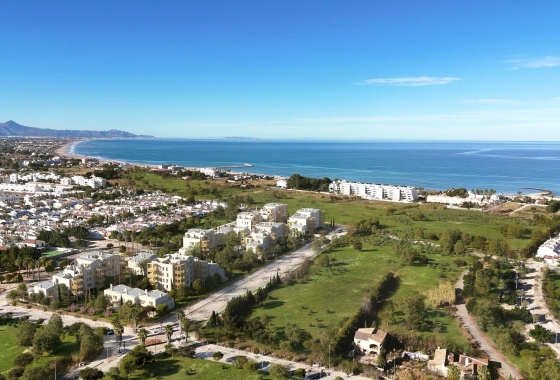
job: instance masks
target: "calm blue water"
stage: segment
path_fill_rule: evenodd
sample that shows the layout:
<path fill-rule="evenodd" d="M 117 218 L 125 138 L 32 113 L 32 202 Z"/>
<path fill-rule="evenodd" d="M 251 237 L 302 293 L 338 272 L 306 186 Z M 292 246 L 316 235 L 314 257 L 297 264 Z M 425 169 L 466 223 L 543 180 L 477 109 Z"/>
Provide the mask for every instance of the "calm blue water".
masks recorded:
<path fill-rule="evenodd" d="M 251 162 L 255 167 L 231 170 L 288 176 L 294 173 L 312 177 L 325 177 L 361 181 L 415 186 L 442 190 L 454 187 L 493 189 L 506 193 L 514 193 L 527 187 L 549 189 L 560 195 L 560 142 L 549 143 L 471 142 L 379 142 L 270 141 L 203 140 L 94 140 L 82 142 L 76 146 L 75 153 L 114 160 L 150 164 L 174 164 L 190 167 L 233 166 Z"/>

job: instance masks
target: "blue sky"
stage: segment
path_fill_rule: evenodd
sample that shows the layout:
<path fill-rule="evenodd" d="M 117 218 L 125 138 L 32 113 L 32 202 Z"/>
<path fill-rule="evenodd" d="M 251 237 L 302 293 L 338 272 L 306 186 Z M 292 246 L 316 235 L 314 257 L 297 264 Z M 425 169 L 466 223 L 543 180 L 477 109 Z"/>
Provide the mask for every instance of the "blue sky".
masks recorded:
<path fill-rule="evenodd" d="M 245 136 L 275 138 L 501 140 L 560 140 L 560 1 L 521 2 L 503 1 L 271 1 L 16 1 L 0 1 L 3 18 L 0 27 L 0 121 L 13 120 L 27 126 L 62 129 L 118 129 L 161 137 L 206 137 Z"/>

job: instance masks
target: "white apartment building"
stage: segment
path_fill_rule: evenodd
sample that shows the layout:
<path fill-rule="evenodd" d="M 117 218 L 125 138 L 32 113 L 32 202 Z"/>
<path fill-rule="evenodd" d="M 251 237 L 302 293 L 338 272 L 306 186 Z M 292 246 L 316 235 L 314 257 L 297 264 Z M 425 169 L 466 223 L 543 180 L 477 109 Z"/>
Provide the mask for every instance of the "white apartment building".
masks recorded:
<path fill-rule="evenodd" d="M 269 235 L 271 245 L 275 245 L 279 238 L 289 235 L 289 231 L 288 227 L 285 223 L 273 222 L 261 222 L 255 226 L 255 231 L 263 232 Z"/>
<path fill-rule="evenodd" d="M 217 247 L 214 230 L 210 229 L 196 229 L 189 229 L 185 234 L 183 238 L 183 246 L 184 250 L 192 249 L 195 245 L 199 244 L 202 251 L 206 251 L 213 248 Z"/>
<path fill-rule="evenodd" d="M 371 183 L 350 182 L 350 181 L 343 180 L 341 181 L 333 181 L 329 186 L 329 190 L 331 193 L 348 195 L 355 195 L 368 200 L 387 200 L 397 202 L 412 202 L 418 200 L 418 194 L 415 187 L 402 186 L 386 185 Z"/>
<path fill-rule="evenodd" d="M 92 252 L 79 257 L 75 260 L 62 271 L 53 275 L 52 282 L 66 285 L 72 295 L 80 295 L 92 289 L 102 289 L 105 285 L 107 279 L 109 278 L 114 282 L 120 283 L 122 279 L 121 276 L 121 256 L 108 252 Z"/>
<path fill-rule="evenodd" d="M 288 225 L 290 230 L 293 235 L 304 234 L 310 233 L 314 232 L 314 228 L 315 222 L 311 219 L 306 216 L 302 215 L 296 215 L 291 216 L 288 221 Z"/>
<path fill-rule="evenodd" d="M 194 256 L 186 256 L 178 254 L 173 255 L 167 255 L 162 258 L 156 258 L 147 265 L 147 276 L 152 286 L 157 289 L 169 291 L 174 288 L 184 284 L 189 285 L 194 281 Z"/>
<path fill-rule="evenodd" d="M 68 184 L 70 184 L 82 186 L 88 186 L 95 189 L 100 188 L 102 188 L 106 186 L 106 181 L 104 178 L 92 176 L 94 177 L 88 178 L 87 178 L 83 176 L 72 176 L 71 179 L 71 183 Z M 64 183 L 68 183 L 67 179 Z"/>
<path fill-rule="evenodd" d="M 260 213 L 253 211 L 249 211 L 243 212 L 238 213 L 236 221 L 236 227 L 239 229 L 247 229 L 252 230 L 256 224 L 260 223 Z"/>
<path fill-rule="evenodd" d="M 272 203 L 268 203 L 263 206 L 259 212 L 261 221 L 273 222 L 286 223 L 288 215 L 287 212 L 287 204 Z"/>
<path fill-rule="evenodd" d="M 145 275 L 148 273 L 144 273 L 144 270 L 141 265 L 145 261 L 150 262 L 157 258 L 157 255 L 150 251 L 145 251 L 137 254 L 127 261 L 127 265 L 130 272 L 136 275 Z"/>
<path fill-rule="evenodd" d="M 252 231 L 245 239 L 246 247 L 247 251 L 251 250 L 255 253 L 257 253 L 257 248 L 260 246 L 263 252 L 270 248 L 269 240 L 269 236 L 267 232 Z"/>

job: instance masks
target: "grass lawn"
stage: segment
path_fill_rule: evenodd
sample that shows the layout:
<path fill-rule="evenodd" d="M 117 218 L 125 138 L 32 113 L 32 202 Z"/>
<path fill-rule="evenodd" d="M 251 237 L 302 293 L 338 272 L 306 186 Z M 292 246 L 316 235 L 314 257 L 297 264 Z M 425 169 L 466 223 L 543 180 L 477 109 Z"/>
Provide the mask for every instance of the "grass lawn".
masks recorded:
<path fill-rule="evenodd" d="M 14 359 L 26 349 L 23 347 L 19 346 L 16 339 L 16 335 L 19 330 L 15 327 L 4 325 L 0 325 L 0 334 L 1 338 L 0 345 L 0 373 L 10 370 L 13 366 Z M 79 346 L 76 342 L 74 336 L 65 335 L 62 339 L 62 343 L 52 354 L 45 356 L 33 361 L 32 366 L 44 367 L 48 363 L 54 358 L 73 354 L 79 352 Z"/>
<path fill-rule="evenodd" d="M 378 217 L 385 231 L 402 236 L 414 236 L 414 231 L 419 227 L 424 228 L 425 233 L 439 233 L 452 228 L 456 228 L 471 235 L 479 235 L 491 239 L 501 239 L 507 242 L 511 249 L 517 250 L 525 246 L 529 241 L 533 229 L 542 227 L 534 227 L 522 218 L 483 213 L 479 211 L 444 209 L 440 205 L 430 204 L 411 204 L 380 202 L 369 202 L 361 200 L 346 200 L 340 196 L 338 200 L 333 200 L 331 195 L 312 193 L 262 191 L 251 194 L 255 201 L 260 204 L 271 202 L 286 203 L 290 214 L 301 208 L 310 207 L 322 209 L 325 213 L 325 221 L 329 222 L 334 219 L 336 224 L 346 224 L 374 217 Z M 514 223 L 518 222 L 528 229 L 523 239 L 513 239 L 504 237 L 498 230 L 501 225 Z M 409 216 L 416 209 L 421 209 L 427 220 L 421 221 L 412 221 Z"/>
<path fill-rule="evenodd" d="M 14 359 L 26 349 L 18 345 L 16 338 L 17 328 L 9 326 L 2 324 L 0 327 L 0 334 L 1 338 L 0 345 L 0 373 L 4 372 L 12 368 Z"/>
<path fill-rule="evenodd" d="M 253 312 L 253 316 L 269 316 L 271 325 L 281 334 L 286 323 L 295 324 L 311 333 L 313 337 L 318 337 L 325 327 L 338 327 L 344 319 L 350 316 L 359 308 L 366 293 L 381 275 L 389 271 L 397 271 L 400 277 L 400 285 L 392 298 L 397 299 L 409 293 L 422 292 L 438 285 L 440 275 L 454 281 L 462 270 L 453 263 L 456 257 L 436 255 L 427 255 L 431 263 L 427 266 L 402 266 L 393 256 L 391 246 L 375 247 L 365 243 L 363 251 L 357 252 L 349 247 L 336 250 L 328 256 L 337 260 L 331 269 L 325 267 L 311 266 L 309 280 L 304 283 L 297 283 L 272 291 L 267 301 Z M 442 312 L 430 312 L 424 317 L 439 327 L 437 331 L 466 344 L 466 339 L 462 338 L 458 324 L 449 315 Z M 389 330 L 404 330 L 404 326 L 397 324 L 389 326 Z M 437 332 L 431 331 L 421 333 L 428 336 Z"/>
<path fill-rule="evenodd" d="M 251 372 L 241 369 L 234 368 L 233 366 L 202 359 L 194 359 L 181 357 L 171 358 L 164 358 L 156 356 L 156 360 L 147 367 L 146 374 L 138 372 L 131 375 L 129 379 L 159 379 L 163 378 L 167 380 L 192 379 L 201 379 L 214 380 L 218 379 L 239 380 L 269 380 L 273 378 L 262 372 Z M 189 375 L 186 374 L 189 369 Z"/>

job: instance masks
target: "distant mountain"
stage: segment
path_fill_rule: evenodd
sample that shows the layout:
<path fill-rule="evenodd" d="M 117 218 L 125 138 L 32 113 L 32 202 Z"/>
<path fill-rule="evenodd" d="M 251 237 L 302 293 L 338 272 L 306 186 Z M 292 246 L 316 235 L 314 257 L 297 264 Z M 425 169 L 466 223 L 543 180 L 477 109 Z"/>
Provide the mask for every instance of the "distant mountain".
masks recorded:
<path fill-rule="evenodd" d="M 23 126 L 11 120 L 0 124 L 0 136 L 3 137 L 15 136 L 36 137 L 47 137 L 70 138 L 153 138 L 153 136 L 141 135 L 137 135 L 127 132 L 113 129 L 106 131 L 71 130 L 61 130 L 38 128 Z"/>

